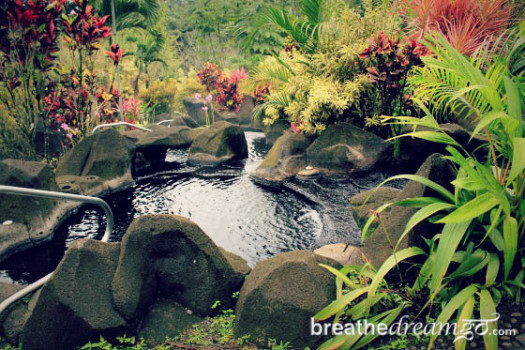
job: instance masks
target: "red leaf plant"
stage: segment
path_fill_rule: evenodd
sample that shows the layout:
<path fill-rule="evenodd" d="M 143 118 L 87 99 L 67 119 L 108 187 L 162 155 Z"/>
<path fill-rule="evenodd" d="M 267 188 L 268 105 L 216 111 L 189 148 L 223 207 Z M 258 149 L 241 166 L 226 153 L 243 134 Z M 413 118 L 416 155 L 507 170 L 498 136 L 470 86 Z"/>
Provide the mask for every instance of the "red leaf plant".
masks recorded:
<path fill-rule="evenodd" d="M 483 43 L 490 42 L 507 28 L 511 21 L 513 7 L 508 0 L 400 0 L 402 11 L 412 16 L 412 20 L 408 20 L 409 24 L 420 38 L 426 33 L 435 31 L 441 34 L 458 50 L 467 55 L 472 55 Z"/>
<path fill-rule="evenodd" d="M 206 86 L 206 89 L 210 92 L 214 92 L 216 102 L 220 109 L 238 112 L 245 98 L 241 93 L 238 85 L 240 81 L 246 79 L 247 74 L 244 68 L 233 71 L 229 76 L 224 73 L 215 65 L 207 62 L 204 69 L 199 72 L 198 77 L 201 83 Z"/>

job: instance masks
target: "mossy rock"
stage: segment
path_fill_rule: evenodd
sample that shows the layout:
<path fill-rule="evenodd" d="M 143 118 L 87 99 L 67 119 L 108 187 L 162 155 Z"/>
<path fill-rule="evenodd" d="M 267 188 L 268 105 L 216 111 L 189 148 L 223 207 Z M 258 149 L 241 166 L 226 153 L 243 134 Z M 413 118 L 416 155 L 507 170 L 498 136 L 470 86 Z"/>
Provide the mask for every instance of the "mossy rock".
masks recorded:
<path fill-rule="evenodd" d="M 189 313 L 184 307 L 171 300 L 160 298 L 150 307 L 145 316 L 141 321 L 138 332 L 138 336 L 145 339 L 147 346 L 154 347 L 161 344 L 166 341 L 166 338 L 172 338 L 180 334 L 193 325 L 201 321 L 202 318 Z"/>
<path fill-rule="evenodd" d="M 293 176 L 305 168 L 306 162 L 305 152 L 311 141 L 306 135 L 287 132 L 278 138 L 268 153 L 263 161 L 251 175 L 253 178 L 265 181 L 282 181 L 289 177 Z"/>
<path fill-rule="evenodd" d="M 113 129 L 106 129 L 86 138 L 76 145 L 64 155 L 59 161 L 56 171 L 56 176 L 72 175 L 75 176 L 97 176 L 104 180 L 108 180 L 125 177 L 131 177 L 131 169 L 136 146 L 132 141 L 124 137 L 117 131 Z"/>
<path fill-rule="evenodd" d="M 267 339 L 274 339 L 278 342 L 290 342 L 295 347 L 302 348 L 308 346 L 313 347 L 320 338 L 310 335 L 310 318 L 335 299 L 335 276 L 318 264 L 325 264 L 340 267 L 339 263 L 308 251 L 294 251 L 281 254 L 266 260 L 258 262 L 246 280 L 241 290 L 239 299 L 236 309 L 236 321 L 234 331 L 236 336 L 250 335 L 250 341 L 262 347 L 267 346 Z"/>
<path fill-rule="evenodd" d="M 119 244 L 83 239 L 75 242 L 71 245 L 51 278 L 42 289 L 31 314 L 25 324 L 21 337 L 22 346 L 27 350 L 56 349 L 72 349 L 91 341 L 97 341 L 101 335 L 110 341 L 123 334 L 132 334 L 133 330 L 126 321 L 113 307 L 111 292 L 111 281 L 116 269 L 119 255 Z"/>
<path fill-rule="evenodd" d="M 321 134 L 308 148 L 306 152 L 308 164 L 315 167 L 323 169 L 328 173 L 343 173 L 348 174 L 368 172 L 377 168 L 390 159 L 391 155 L 391 145 L 379 137 L 367 131 L 361 129 L 349 123 L 339 123 L 328 126 Z"/>
<path fill-rule="evenodd" d="M 393 248 L 391 245 L 395 246 L 401 237 L 408 222 L 417 209 L 399 206 L 392 206 L 389 211 L 383 212 L 379 217 L 384 226 L 378 226 L 375 231 L 364 243 L 362 249 L 363 253 L 368 261 L 378 269 L 383 263 L 393 252 Z M 429 179 L 447 188 L 451 189 L 451 183 L 455 178 L 456 174 L 450 163 L 439 154 L 433 154 L 425 161 L 416 174 Z M 418 182 L 414 181 L 409 181 L 404 188 L 399 192 L 395 198 L 389 198 L 396 192 L 391 190 L 382 190 L 385 192 L 379 193 L 389 202 L 393 202 L 404 199 L 420 197 L 438 196 L 433 190 Z M 418 245 L 422 244 L 424 238 L 429 238 L 439 231 L 441 225 L 431 224 L 425 221 L 412 229 L 404 238 L 400 243 L 398 249 L 404 249 L 411 245 Z M 384 204 L 379 201 L 380 197 L 376 197 L 374 206 Z M 359 203 L 359 198 L 351 201 L 355 203 Z M 364 197 L 364 193 L 359 196 Z"/>
<path fill-rule="evenodd" d="M 240 127 L 224 121 L 220 121 L 213 124 L 208 128 L 199 133 L 191 145 L 188 157 L 188 164 L 193 165 L 215 166 L 227 162 L 234 160 L 243 159 L 248 157 L 248 149 L 246 139 L 243 131 Z"/>
<path fill-rule="evenodd" d="M 213 315 L 219 311 L 211 308 L 218 299 L 226 308 L 233 305 L 232 294 L 239 290 L 244 280 L 244 273 L 235 268 L 215 244 L 196 224 L 185 218 L 175 215 L 144 215 L 134 220 L 123 238 L 118 267 L 112 282 L 113 300 L 120 313 L 130 320 L 140 318 L 158 295 L 175 301 L 197 314 L 204 315 Z"/>

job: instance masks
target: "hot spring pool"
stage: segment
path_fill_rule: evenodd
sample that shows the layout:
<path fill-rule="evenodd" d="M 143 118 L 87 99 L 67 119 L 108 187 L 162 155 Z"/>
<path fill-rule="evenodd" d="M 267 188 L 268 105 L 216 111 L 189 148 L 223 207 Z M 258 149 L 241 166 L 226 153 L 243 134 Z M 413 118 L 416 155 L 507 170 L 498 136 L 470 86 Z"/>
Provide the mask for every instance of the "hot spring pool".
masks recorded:
<path fill-rule="evenodd" d="M 285 251 L 311 249 L 326 244 L 340 242 L 359 243 L 360 233 L 351 216 L 348 201 L 351 196 L 365 189 L 371 188 L 384 178 L 380 173 L 358 179 L 321 179 L 305 182 L 294 180 L 277 188 L 262 186 L 253 182 L 249 175 L 262 161 L 269 148 L 266 144 L 263 132 L 246 132 L 249 151 L 249 159 L 215 168 L 195 168 L 186 165 L 187 150 L 169 150 L 165 162 L 147 175 L 138 178 L 134 187 L 104 198 L 112 207 L 115 218 L 115 225 L 111 241 L 120 241 L 133 218 L 146 214 L 176 214 L 189 218 L 200 226 L 213 240 L 216 244 L 244 258 L 251 267 L 258 261 Z M 32 282 L 55 269 L 67 248 L 74 240 L 82 238 L 101 239 L 105 226 L 105 218 L 101 209 L 88 205 L 81 208 L 61 225 L 53 242 L 16 255 L 0 264 L 0 281 L 23 284 Z"/>

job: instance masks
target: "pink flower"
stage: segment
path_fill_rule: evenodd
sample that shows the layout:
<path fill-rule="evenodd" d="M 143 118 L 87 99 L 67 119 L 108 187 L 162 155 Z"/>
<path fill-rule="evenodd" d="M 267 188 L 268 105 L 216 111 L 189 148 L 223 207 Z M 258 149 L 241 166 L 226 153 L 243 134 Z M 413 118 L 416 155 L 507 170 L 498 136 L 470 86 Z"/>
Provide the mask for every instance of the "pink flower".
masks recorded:
<path fill-rule="evenodd" d="M 67 131 L 71 128 L 65 123 L 62 123 L 60 126 L 63 130 Z"/>
<path fill-rule="evenodd" d="M 201 109 L 204 111 L 207 111 L 208 109 L 208 107 L 207 106 L 203 106 Z"/>
<path fill-rule="evenodd" d="M 208 94 L 206 98 L 206 101 L 211 102 L 213 100 L 213 96 L 210 94 Z"/>
<path fill-rule="evenodd" d="M 73 135 L 71 133 L 67 133 L 66 136 L 67 138 L 71 139 Z"/>
<path fill-rule="evenodd" d="M 292 131 L 297 134 L 300 134 L 301 132 L 301 130 L 299 128 L 301 124 L 301 120 L 299 119 L 298 118 L 297 123 L 290 123 Z"/>
<path fill-rule="evenodd" d="M 195 95 L 195 99 L 197 100 L 201 100 L 202 99 L 202 95 L 200 93 L 196 93 Z"/>

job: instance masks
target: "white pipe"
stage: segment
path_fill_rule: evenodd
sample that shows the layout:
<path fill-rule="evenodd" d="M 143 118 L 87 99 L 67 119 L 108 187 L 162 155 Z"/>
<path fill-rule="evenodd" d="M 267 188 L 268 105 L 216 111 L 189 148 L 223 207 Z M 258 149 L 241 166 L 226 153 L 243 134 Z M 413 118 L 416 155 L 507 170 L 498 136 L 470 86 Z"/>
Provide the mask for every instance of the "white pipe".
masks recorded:
<path fill-rule="evenodd" d="M 102 128 L 115 126 L 124 125 L 136 128 L 137 129 L 143 130 L 144 131 L 151 132 L 153 131 L 149 129 L 138 125 L 127 122 L 114 122 L 116 123 L 102 124 L 101 124 L 95 127 L 92 132 L 92 135 L 96 133 L 95 132 Z"/>
<path fill-rule="evenodd" d="M 9 186 L 0 185 L 0 193 L 21 195 L 26 196 L 62 200 L 66 200 L 92 204 L 102 207 L 106 215 L 106 229 L 101 241 L 106 242 L 109 240 L 114 224 L 114 217 L 110 206 L 104 200 L 95 197 L 43 190 Z M 13 303 L 31 293 L 44 285 L 52 277 L 53 272 L 32 283 L 4 300 L 0 304 L 0 315 Z"/>

